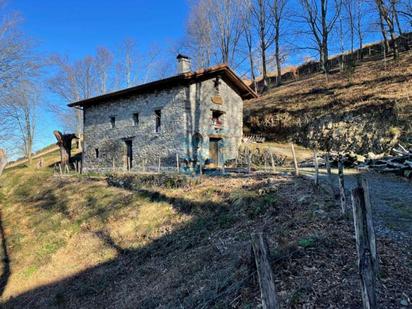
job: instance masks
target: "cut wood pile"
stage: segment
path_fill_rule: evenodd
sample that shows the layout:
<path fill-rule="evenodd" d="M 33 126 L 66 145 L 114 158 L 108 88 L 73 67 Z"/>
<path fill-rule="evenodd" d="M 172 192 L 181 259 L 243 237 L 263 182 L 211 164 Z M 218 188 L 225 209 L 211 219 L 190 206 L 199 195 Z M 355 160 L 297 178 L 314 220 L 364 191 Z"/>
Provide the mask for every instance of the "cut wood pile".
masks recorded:
<path fill-rule="evenodd" d="M 342 154 L 342 159 L 345 167 L 356 168 L 362 170 L 374 170 L 383 173 L 391 173 L 411 179 L 412 179 L 412 144 L 408 148 L 398 143 L 398 146 L 393 148 L 390 155 L 369 153 L 365 156 L 352 153 Z M 339 159 L 339 153 L 331 153 L 329 157 L 331 167 L 337 167 Z M 299 163 L 299 166 L 304 167 L 315 167 L 314 160 L 306 160 Z M 320 167 L 326 167 L 325 155 L 323 155 L 317 159 Z"/>
<path fill-rule="evenodd" d="M 264 143 L 265 141 L 265 137 L 256 135 L 248 135 L 250 136 L 245 136 L 242 138 L 242 142 L 245 143 Z"/>

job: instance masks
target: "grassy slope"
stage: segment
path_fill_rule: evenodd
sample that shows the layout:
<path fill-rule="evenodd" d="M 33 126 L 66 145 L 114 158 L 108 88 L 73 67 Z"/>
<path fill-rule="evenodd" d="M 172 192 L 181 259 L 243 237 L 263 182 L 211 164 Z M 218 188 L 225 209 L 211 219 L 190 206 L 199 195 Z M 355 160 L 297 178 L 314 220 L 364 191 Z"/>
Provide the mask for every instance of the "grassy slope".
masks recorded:
<path fill-rule="evenodd" d="M 0 179 L 0 204 L 10 265 L 10 277 L 3 264 L 3 274 L 0 283 L 6 308 L 65 306 L 74 308 L 83 307 L 170 307 L 235 306 L 256 306 L 259 294 L 255 276 L 250 276 L 249 232 L 263 230 L 268 234 L 272 255 L 272 265 L 276 273 L 279 295 L 284 306 L 302 306 L 305 302 L 321 308 L 338 303 L 358 307 L 360 298 L 356 273 L 353 231 L 350 222 L 338 218 L 338 208 L 321 192 L 316 191 L 306 180 L 282 176 L 274 177 L 269 185 L 265 178 L 206 178 L 200 184 L 177 189 L 171 189 L 147 186 L 136 192 L 111 187 L 103 180 L 93 180 L 86 177 L 54 177 L 49 169 L 35 170 L 27 168 L 15 168 L 7 171 Z M 385 308 L 397 308 L 403 292 L 412 296 L 410 251 L 385 239 L 379 239 L 378 248 L 381 255 L 381 275 L 385 283 L 385 289 L 380 288 L 380 303 Z"/>
<path fill-rule="evenodd" d="M 329 80 L 327 83 L 324 76 L 320 73 L 309 76 L 297 81 L 289 82 L 280 87 L 271 89 L 263 97 L 245 102 L 246 125 L 250 127 L 262 127 L 269 126 L 273 122 L 276 126 L 278 121 L 282 121 L 285 128 L 294 125 L 294 118 L 282 119 L 282 113 L 288 113 L 289 117 L 307 114 L 307 117 L 320 117 L 324 115 L 340 114 L 349 111 L 365 108 L 378 108 L 387 104 L 396 103 L 400 118 L 410 119 L 412 115 L 412 52 L 401 54 L 401 60 L 397 63 L 389 59 L 386 64 L 383 60 L 376 60 L 370 59 L 357 66 L 350 81 L 345 74 L 337 72 L 329 76 Z"/>

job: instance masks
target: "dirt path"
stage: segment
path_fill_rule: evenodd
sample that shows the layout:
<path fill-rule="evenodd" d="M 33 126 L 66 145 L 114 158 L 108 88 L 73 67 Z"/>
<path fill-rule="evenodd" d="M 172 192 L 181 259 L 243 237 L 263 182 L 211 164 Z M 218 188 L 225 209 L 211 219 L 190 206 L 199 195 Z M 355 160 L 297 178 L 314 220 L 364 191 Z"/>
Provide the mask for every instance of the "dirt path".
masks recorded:
<path fill-rule="evenodd" d="M 373 172 L 370 172 L 362 174 L 367 178 L 370 189 L 373 215 L 375 226 L 376 235 L 389 237 L 395 240 L 412 242 L 412 182 L 402 178 L 390 175 L 385 175 Z M 348 195 L 347 197 L 350 204 L 350 190 L 356 186 L 356 176 L 359 171 L 353 170 L 346 170 L 345 185 Z M 337 170 L 332 170 L 334 175 L 333 180 L 336 187 L 338 183 Z M 321 174 L 321 179 L 326 182 L 326 174 L 322 169 Z M 313 175 L 313 170 L 305 169 L 304 174 Z"/>

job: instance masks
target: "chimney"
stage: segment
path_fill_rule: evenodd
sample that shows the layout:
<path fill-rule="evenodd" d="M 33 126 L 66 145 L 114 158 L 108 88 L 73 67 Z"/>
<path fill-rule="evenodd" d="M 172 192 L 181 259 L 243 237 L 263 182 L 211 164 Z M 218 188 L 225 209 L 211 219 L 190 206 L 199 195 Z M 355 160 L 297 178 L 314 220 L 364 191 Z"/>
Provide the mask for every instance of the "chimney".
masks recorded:
<path fill-rule="evenodd" d="M 177 57 L 177 64 L 178 74 L 181 74 L 191 72 L 191 59 L 187 56 L 180 54 Z"/>

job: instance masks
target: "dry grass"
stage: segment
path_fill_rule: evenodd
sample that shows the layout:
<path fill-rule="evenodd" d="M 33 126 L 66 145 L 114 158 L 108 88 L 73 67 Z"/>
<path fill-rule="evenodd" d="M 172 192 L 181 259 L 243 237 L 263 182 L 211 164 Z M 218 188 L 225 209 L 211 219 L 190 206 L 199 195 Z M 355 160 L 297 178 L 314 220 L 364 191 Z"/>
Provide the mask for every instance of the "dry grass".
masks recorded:
<path fill-rule="evenodd" d="M 252 143 L 242 144 L 242 146 L 245 146 L 252 150 L 259 149 L 260 152 L 262 152 L 266 149 L 270 150 L 274 155 L 285 158 L 287 163 L 291 163 L 293 161 L 293 157 L 290 143 L 270 142 L 265 142 L 263 143 Z M 297 160 L 301 161 L 313 158 L 313 150 L 295 144 L 294 146 Z"/>
<path fill-rule="evenodd" d="M 298 81 L 290 82 L 280 87 L 271 89 L 270 91 L 260 98 L 245 102 L 245 111 L 252 112 L 264 109 L 268 110 L 275 109 L 279 111 L 298 112 L 302 112 L 308 109 L 318 109 L 329 108 L 323 111 L 329 113 L 334 109 L 339 110 L 352 109 L 366 104 L 373 103 L 377 105 L 387 101 L 407 101 L 410 103 L 412 96 L 412 53 L 404 53 L 398 63 L 391 60 L 387 61 L 386 66 L 384 60 L 376 61 L 370 60 L 357 66 L 355 71 L 350 81 L 344 74 L 337 72 L 330 76 L 329 80 L 326 82 L 324 75 L 319 73 L 308 77 Z"/>
<path fill-rule="evenodd" d="M 330 75 L 328 82 L 321 73 L 305 77 L 300 80 L 289 82 L 279 87 L 271 89 L 259 98 L 245 102 L 244 108 L 245 130 L 264 135 L 272 140 L 280 140 L 294 138 L 304 131 L 305 125 L 319 121 L 326 123 L 332 119 L 337 122 L 346 117 L 355 117 L 369 114 L 371 119 L 381 119 L 377 121 L 395 122 L 394 127 L 401 127 L 405 134 L 412 132 L 410 121 L 412 117 L 412 53 L 404 52 L 398 62 L 391 60 L 387 61 L 370 59 L 357 65 L 355 71 L 350 79 L 343 73 L 337 71 Z M 393 124 L 387 123 L 382 129 Z M 368 135 L 374 132 L 363 132 Z"/>
<path fill-rule="evenodd" d="M 318 191 L 305 179 L 286 176 L 272 176 L 269 182 L 266 175 L 250 177 L 205 177 L 200 182 L 175 188 L 146 185 L 135 187 L 133 191 L 108 186 L 105 180 L 94 180 L 87 177 L 55 177 L 49 169 L 36 170 L 21 168 L 7 171 L 0 179 L 2 221 L 5 231 L 11 272 L 2 297 L 5 308 L 64 307 L 72 308 L 135 307 L 141 308 L 210 307 L 256 307 L 260 299 L 256 277 L 250 274 L 251 269 L 249 237 L 251 232 L 263 231 L 268 235 L 281 303 L 283 307 L 301 307 L 305 304 L 317 307 L 359 307 L 360 303 L 352 225 L 338 216 L 339 209 L 323 191 Z M 406 264 L 411 251 L 387 240 L 379 239 L 379 251 L 382 255 L 382 273 L 385 277 L 385 288 L 378 287 L 381 307 L 396 308 L 403 292 L 411 296 L 412 265 Z"/>
<path fill-rule="evenodd" d="M 90 267 L 117 257 L 117 249 L 121 250 L 124 244 L 128 249 L 138 248 L 161 236 L 171 226 L 187 221 L 190 217 L 176 213 L 168 203 L 153 203 L 144 198 L 136 196 L 127 191 L 108 187 L 105 181 L 92 181 L 80 178 L 60 178 L 52 176 L 50 170 L 19 169 L 15 171 L 9 171 L 2 177 L 1 186 L 5 198 L 1 201 L 1 207 L 11 262 L 12 273 L 3 296 L 4 298 L 21 293 L 34 287 L 60 280 L 67 276 L 73 275 Z M 110 238 L 116 243 L 116 248 L 106 243 Z"/>

